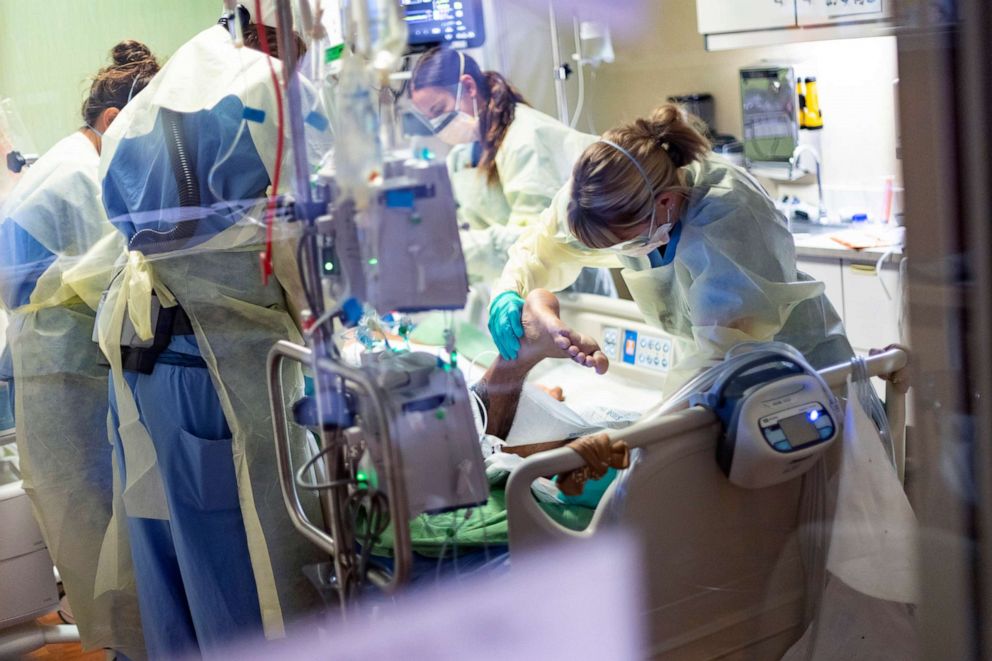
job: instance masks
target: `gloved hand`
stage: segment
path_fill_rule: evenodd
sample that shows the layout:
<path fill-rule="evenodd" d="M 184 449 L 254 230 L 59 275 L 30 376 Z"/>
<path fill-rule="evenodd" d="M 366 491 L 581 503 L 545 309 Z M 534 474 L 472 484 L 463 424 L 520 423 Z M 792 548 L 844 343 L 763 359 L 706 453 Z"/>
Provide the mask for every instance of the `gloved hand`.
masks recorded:
<path fill-rule="evenodd" d="M 497 296 L 492 302 L 489 309 L 489 319 L 488 328 L 502 358 L 513 361 L 517 358 L 520 347 L 520 339 L 523 335 L 522 312 L 525 300 L 515 291 L 506 291 Z"/>

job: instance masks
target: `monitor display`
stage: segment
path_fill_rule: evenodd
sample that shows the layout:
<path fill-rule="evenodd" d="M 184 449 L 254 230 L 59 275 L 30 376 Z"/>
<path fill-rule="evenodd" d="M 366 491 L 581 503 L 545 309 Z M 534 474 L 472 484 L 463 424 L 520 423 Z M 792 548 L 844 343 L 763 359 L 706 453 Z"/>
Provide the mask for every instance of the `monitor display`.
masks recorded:
<path fill-rule="evenodd" d="M 808 443 L 821 439 L 819 430 L 809 418 L 807 414 L 804 413 L 781 420 L 779 424 L 787 439 L 794 448 L 798 448 Z"/>
<path fill-rule="evenodd" d="M 455 48 L 473 48 L 481 46 L 485 39 L 482 4 L 481 0 L 401 0 L 409 32 L 408 41 L 411 51 L 421 51 L 436 45 L 442 44 Z"/>

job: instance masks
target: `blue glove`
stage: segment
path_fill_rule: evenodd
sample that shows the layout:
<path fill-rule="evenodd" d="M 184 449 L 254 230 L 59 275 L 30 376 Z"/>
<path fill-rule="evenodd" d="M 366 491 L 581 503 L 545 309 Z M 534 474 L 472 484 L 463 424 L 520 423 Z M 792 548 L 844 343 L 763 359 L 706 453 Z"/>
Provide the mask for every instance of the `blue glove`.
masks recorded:
<path fill-rule="evenodd" d="M 520 347 L 520 339 L 523 335 L 522 316 L 522 309 L 524 305 L 524 300 L 516 291 L 506 291 L 497 296 L 492 302 L 489 309 L 489 319 L 488 328 L 502 358 L 509 360 L 516 360 Z"/>

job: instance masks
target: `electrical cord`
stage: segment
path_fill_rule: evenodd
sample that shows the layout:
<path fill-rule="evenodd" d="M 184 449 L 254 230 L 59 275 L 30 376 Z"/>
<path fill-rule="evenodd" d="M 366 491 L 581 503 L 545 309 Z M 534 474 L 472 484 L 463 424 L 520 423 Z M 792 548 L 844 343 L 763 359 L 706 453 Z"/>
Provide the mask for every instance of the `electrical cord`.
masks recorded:
<path fill-rule="evenodd" d="M 353 478 L 345 478 L 323 482 L 306 482 L 304 476 L 306 472 L 314 468 L 316 463 L 326 457 L 329 452 L 337 450 L 338 446 L 332 445 L 323 448 L 305 462 L 296 472 L 294 481 L 298 488 L 307 490 L 316 491 L 324 490 L 349 485 L 358 484 L 357 480 Z"/>
<path fill-rule="evenodd" d="M 875 272 L 879 283 L 886 297 L 889 301 L 893 301 L 893 295 L 886 284 L 882 275 L 884 263 L 896 252 L 897 248 L 898 247 L 894 246 L 887 249 L 878 259 L 875 264 Z"/>
<path fill-rule="evenodd" d="M 479 367 L 483 367 L 479 362 L 484 356 L 493 355 L 498 355 L 499 352 L 496 350 L 488 350 L 481 352 L 473 358 L 469 360 L 469 364 L 472 369 Z"/>
<path fill-rule="evenodd" d="M 482 420 L 482 424 L 483 434 L 485 434 L 488 427 L 488 412 L 484 403 L 479 395 L 473 390 L 469 388 L 469 392 L 475 400 L 479 407 Z"/>
<path fill-rule="evenodd" d="M 346 503 L 346 508 L 353 531 L 363 530 L 362 538 L 357 540 L 361 548 L 358 571 L 359 584 L 364 581 L 371 553 L 390 523 L 388 499 L 383 492 L 376 489 L 361 488 L 351 493 Z"/>
<path fill-rule="evenodd" d="M 296 263 L 307 304 L 311 311 L 318 309 L 316 296 L 321 296 L 321 291 L 314 292 L 310 283 L 303 255 L 307 240 L 313 238 L 311 227 L 305 227 L 303 234 L 297 244 L 296 251 Z"/>
<path fill-rule="evenodd" d="M 379 543 L 390 522 L 388 499 L 383 491 L 368 488 L 367 483 L 354 477 L 311 483 L 304 480 L 304 474 L 336 447 L 331 446 L 320 450 L 295 472 L 295 482 L 298 488 L 315 491 L 352 486 L 358 487 L 350 494 L 345 502 L 345 508 L 348 519 L 361 547 L 358 570 L 359 587 L 364 580 L 373 548 Z"/>
<path fill-rule="evenodd" d="M 307 339 L 312 338 L 315 333 L 326 323 L 337 317 L 341 314 L 341 308 L 335 308 L 325 312 L 313 322 L 309 330 L 305 330 L 303 334 Z M 331 336 L 333 333 L 330 328 L 327 336 Z"/>
<path fill-rule="evenodd" d="M 469 510 L 469 519 L 472 512 L 478 512 L 482 526 L 483 548 L 486 566 L 491 560 L 489 551 L 488 528 L 488 523 L 485 514 L 485 508 L 488 503 L 488 496 L 486 502 L 479 506 Z M 472 498 L 478 502 L 477 495 L 471 481 L 468 481 L 469 488 Z"/>

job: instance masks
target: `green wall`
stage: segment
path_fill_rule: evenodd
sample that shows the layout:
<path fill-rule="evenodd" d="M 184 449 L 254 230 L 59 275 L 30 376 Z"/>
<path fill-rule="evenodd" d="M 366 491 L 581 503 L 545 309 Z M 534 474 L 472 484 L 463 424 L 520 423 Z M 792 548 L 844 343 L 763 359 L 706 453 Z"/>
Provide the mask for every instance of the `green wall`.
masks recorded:
<path fill-rule="evenodd" d="M 0 0 L 0 97 L 12 98 L 35 150 L 42 153 L 63 137 L 81 126 L 80 107 L 89 85 L 88 78 L 108 63 L 110 49 L 120 40 L 130 38 L 145 42 L 162 62 L 183 43 L 198 32 L 214 23 L 221 12 L 222 0 Z"/>

